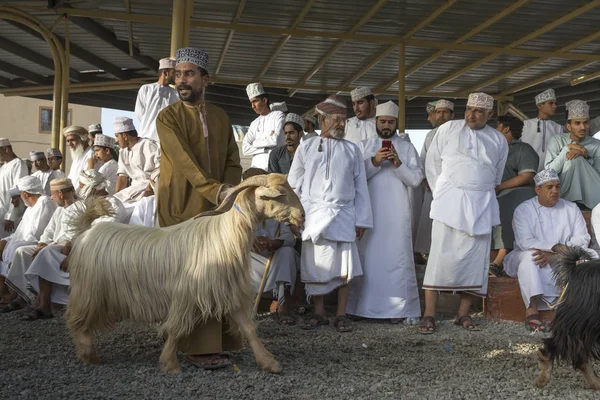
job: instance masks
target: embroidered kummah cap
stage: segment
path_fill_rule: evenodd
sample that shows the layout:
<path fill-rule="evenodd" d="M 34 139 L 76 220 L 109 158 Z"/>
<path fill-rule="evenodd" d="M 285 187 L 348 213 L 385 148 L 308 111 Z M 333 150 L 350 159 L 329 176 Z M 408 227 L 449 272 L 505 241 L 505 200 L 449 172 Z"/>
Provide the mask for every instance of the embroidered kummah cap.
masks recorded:
<path fill-rule="evenodd" d="M 202 50 L 190 47 L 186 47 L 177 50 L 175 55 L 176 61 L 176 65 L 183 63 L 188 62 L 192 63 L 201 68 L 208 71 L 208 67 L 209 57 L 208 53 Z"/>
<path fill-rule="evenodd" d="M 301 128 L 303 132 L 305 128 L 304 122 L 304 119 L 298 115 L 294 113 L 288 113 L 285 119 L 285 123 L 286 123 L 290 122 L 298 124 Z"/>
<path fill-rule="evenodd" d="M 589 105 L 585 101 L 579 100 L 573 100 L 566 103 L 566 108 L 568 112 L 567 120 L 578 119 L 589 119 Z"/>
<path fill-rule="evenodd" d="M 247 85 L 246 89 L 247 95 L 250 100 L 258 96 L 265 94 L 264 88 L 260 82 L 256 82 L 248 85 Z"/>
<path fill-rule="evenodd" d="M 378 105 L 376 109 L 376 117 L 383 116 L 392 116 L 390 117 L 398 118 L 398 114 L 399 108 L 396 104 L 391 101 L 388 101 L 388 102 Z"/>
<path fill-rule="evenodd" d="M 66 137 L 72 135 L 78 135 L 83 140 L 87 140 L 88 136 L 88 131 L 84 128 L 85 127 L 72 125 L 72 126 L 65 127 L 63 130 L 63 135 Z"/>
<path fill-rule="evenodd" d="M 95 136 L 94 141 L 94 146 L 99 146 L 103 147 L 114 148 L 115 146 L 115 139 L 111 137 L 101 134 L 99 134 Z"/>
<path fill-rule="evenodd" d="M 88 132 L 91 134 L 96 134 L 100 133 L 100 135 L 103 131 L 102 130 L 101 124 L 97 123 L 98 124 L 93 124 L 88 127 Z"/>
<path fill-rule="evenodd" d="M 435 104 L 435 109 L 442 108 L 446 108 L 452 111 L 454 111 L 454 103 L 450 101 L 443 99 L 439 99 Z"/>
<path fill-rule="evenodd" d="M 46 156 L 49 157 L 58 157 L 62 158 L 63 156 L 60 150 L 56 148 L 48 148 L 46 151 Z"/>
<path fill-rule="evenodd" d="M 306 120 L 310 122 L 314 125 L 316 126 L 317 122 L 317 120 L 314 116 L 310 115 L 305 115 L 304 118 L 304 120 Z"/>
<path fill-rule="evenodd" d="M 50 183 L 51 190 L 60 190 L 64 189 L 73 188 L 73 185 L 71 179 L 64 177 L 63 178 L 59 178 L 53 179 Z"/>
<path fill-rule="evenodd" d="M 426 110 L 428 114 L 434 112 L 437 104 L 437 101 L 431 101 L 433 102 L 429 102 L 426 107 Z"/>
<path fill-rule="evenodd" d="M 0 147 L 4 147 L 11 146 L 9 139 L 5 138 L 0 138 Z"/>
<path fill-rule="evenodd" d="M 367 87 L 358 87 L 351 91 L 350 93 L 352 101 L 356 101 L 360 99 L 365 98 L 372 95 L 371 89 Z"/>
<path fill-rule="evenodd" d="M 332 94 L 327 99 L 320 103 L 315 107 L 316 111 L 320 114 L 340 114 L 347 115 L 347 109 L 346 100 L 341 96 L 336 94 Z"/>
<path fill-rule="evenodd" d="M 558 175 L 556 171 L 552 168 L 548 168 L 541 171 L 534 176 L 535 185 L 540 186 L 547 182 L 560 180 Z"/>
<path fill-rule="evenodd" d="M 29 157 L 30 161 L 34 162 L 35 161 L 45 159 L 45 153 L 43 152 L 37 152 L 33 151 L 29 153 Z"/>
<path fill-rule="evenodd" d="M 273 111 L 278 111 L 287 112 L 288 110 L 286 103 L 287 102 L 275 102 L 270 104 L 270 110 Z"/>
<path fill-rule="evenodd" d="M 553 89 L 548 89 L 543 92 L 535 96 L 535 100 L 536 104 L 542 104 L 548 101 L 555 100 L 556 100 L 556 98 L 555 93 Z"/>
<path fill-rule="evenodd" d="M 136 130 L 132 119 L 127 117 L 116 117 L 113 123 L 113 130 L 115 134 L 120 133 L 128 132 Z"/>
<path fill-rule="evenodd" d="M 476 92 L 478 93 L 473 93 L 469 94 L 467 103 L 467 107 L 472 107 L 481 108 L 489 110 L 493 110 L 494 98 L 486 93 L 480 92 Z"/>
<path fill-rule="evenodd" d="M 159 70 L 166 69 L 174 69 L 176 65 L 176 60 L 172 58 L 161 58 L 159 62 Z"/>

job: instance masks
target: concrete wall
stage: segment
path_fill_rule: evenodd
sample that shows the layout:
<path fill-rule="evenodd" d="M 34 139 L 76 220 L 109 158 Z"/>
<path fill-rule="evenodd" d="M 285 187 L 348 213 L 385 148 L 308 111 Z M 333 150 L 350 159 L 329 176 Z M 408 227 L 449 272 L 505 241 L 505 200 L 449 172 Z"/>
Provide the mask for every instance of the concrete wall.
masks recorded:
<path fill-rule="evenodd" d="M 52 108 L 52 102 L 47 100 L 41 100 L 23 97 L 6 97 L 0 94 L 0 137 L 4 137 L 9 139 L 17 156 L 27 159 L 30 151 L 45 151 L 50 145 L 51 137 L 51 133 L 40 133 L 40 107 L 47 107 Z M 101 108 L 72 104 L 68 104 L 71 111 L 71 124 L 87 127 L 91 124 L 100 122 L 101 118 Z"/>

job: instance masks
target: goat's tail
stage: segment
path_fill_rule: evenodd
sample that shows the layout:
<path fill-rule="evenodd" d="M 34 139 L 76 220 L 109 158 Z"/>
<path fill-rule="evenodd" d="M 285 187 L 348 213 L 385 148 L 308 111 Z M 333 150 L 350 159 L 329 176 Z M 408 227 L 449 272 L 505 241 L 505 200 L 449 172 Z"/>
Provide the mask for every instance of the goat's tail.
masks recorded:
<path fill-rule="evenodd" d="M 564 246 L 559 246 L 557 252 L 559 256 L 558 262 L 553 267 L 553 273 L 555 280 L 563 290 L 569 282 L 572 273 L 578 264 L 593 259 L 593 255 L 581 247 L 575 246 L 571 247 L 562 245 Z"/>
<path fill-rule="evenodd" d="M 85 201 L 85 205 L 77 210 L 74 218 L 69 222 L 70 228 L 74 235 L 75 238 L 86 231 L 91 227 L 94 220 L 103 217 L 114 217 L 115 213 L 109 201 L 103 197 L 95 196 L 90 196 Z"/>

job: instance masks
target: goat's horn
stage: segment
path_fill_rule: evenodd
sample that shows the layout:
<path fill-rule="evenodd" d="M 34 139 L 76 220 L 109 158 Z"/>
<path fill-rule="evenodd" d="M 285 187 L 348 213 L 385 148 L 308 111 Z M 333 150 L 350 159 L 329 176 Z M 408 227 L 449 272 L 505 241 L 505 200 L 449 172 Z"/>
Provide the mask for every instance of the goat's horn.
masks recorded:
<path fill-rule="evenodd" d="M 232 207 L 235 200 L 238 194 L 243 190 L 250 187 L 268 186 L 268 175 L 258 175 L 249 178 L 245 180 L 235 187 L 234 187 L 223 201 L 215 210 L 219 212 L 224 212 L 228 211 Z"/>

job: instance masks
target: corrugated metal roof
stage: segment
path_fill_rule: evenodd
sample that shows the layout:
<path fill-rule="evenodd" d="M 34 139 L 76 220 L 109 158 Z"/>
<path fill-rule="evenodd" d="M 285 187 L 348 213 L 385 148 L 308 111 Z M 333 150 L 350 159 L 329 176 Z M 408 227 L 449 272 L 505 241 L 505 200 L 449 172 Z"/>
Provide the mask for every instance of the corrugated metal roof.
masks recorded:
<path fill-rule="evenodd" d="M 312 37 L 291 37 L 279 52 L 263 77 L 264 81 L 275 82 L 277 86 L 296 85 L 327 55 L 327 60 L 305 84 L 320 88 L 313 90 L 302 89 L 295 95 L 316 101 L 324 96 L 323 88 L 345 84 L 375 58 L 390 48 L 390 44 L 348 40 L 341 42 L 334 38 Z M 357 34 L 393 37 L 402 37 L 440 7 L 445 6 L 449 0 L 388 0 L 368 19 L 363 18 L 380 2 L 376 0 L 315 0 L 297 29 L 339 33 L 347 33 L 361 21 Z M 490 54 L 464 49 L 449 51 L 407 76 L 406 89 L 410 92 L 420 91 L 464 68 L 466 72 L 430 90 L 453 95 L 536 60 L 535 55 L 498 54 L 490 61 L 469 70 L 469 66 Z M 500 47 L 509 45 L 580 8 L 590 4 L 590 0 L 531 0 L 500 20 L 465 40 L 465 44 Z M 499 0 L 492 2 L 477 0 L 458 0 L 437 17 L 413 35 L 413 39 L 452 43 L 514 4 L 516 0 Z M 217 78 L 252 82 L 280 44 L 281 34 L 234 32 Z M 568 86 L 574 77 L 598 71 L 600 62 L 583 63 L 579 61 L 550 57 L 529 68 L 480 89 L 494 94 L 520 87 L 573 65 L 586 64 L 580 68 L 547 80 L 538 86 Z M 597 33 L 600 19 L 600 7 L 596 7 L 518 46 L 522 50 L 555 51 Z M 307 3 L 303 0 L 246 0 L 238 22 L 243 25 L 287 29 L 292 25 Z M 71 41 L 104 60 L 122 69 L 131 69 L 152 77 L 156 72 L 148 68 L 148 60 L 133 57 L 72 22 L 70 26 Z M 170 54 L 171 26 L 133 22 L 132 27 L 134 44 L 142 56 L 157 60 Z M 240 0 L 194 0 L 194 20 L 228 24 L 233 22 L 240 5 Z M 224 29 L 193 28 L 190 37 L 190 45 L 205 49 L 210 55 L 209 70 L 214 73 L 219 59 L 224 50 L 229 31 Z M 398 52 L 394 50 L 352 83 L 350 87 L 361 86 L 378 87 L 394 80 L 398 72 Z M 0 37 L 10 40 L 47 58 L 52 58 L 46 42 L 0 20 Z M 171 17 L 173 3 L 169 0 L 130 0 L 132 14 Z M 232 88 L 213 84 L 214 101 L 225 103 L 232 97 L 231 113 L 242 119 L 252 117 L 251 111 L 243 103 L 243 86 L 238 87 L 240 96 L 228 97 Z M 73 8 L 125 12 L 125 0 L 105 0 L 101 2 L 84 0 L 71 2 Z M 53 70 L 0 50 L 0 59 L 42 76 L 53 75 Z M 124 44 L 129 40 L 128 23 L 122 20 L 92 19 Z M 408 70 L 437 52 L 436 48 L 407 45 L 405 59 Z M 570 51 L 595 55 L 600 54 L 600 37 Z M 71 68 L 81 71 L 98 69 L 93 63 L 71 56 Z M 51 10 L 35 12 L 47 27 L 53 24 L 58 16 Z M 131 93 L 114 97 L 120 105 L 130 100 Z M 25 1 L 21 4 L 45 7 L 46 1 Z M 415 116 L 421 113 L 412 101 L 406 105 Z M 54 32 L 64 36 L 64 27 L 61 23 Z M 0 71 L 0 76 L 11 79 L 19 77 Z M 596 101 L 593 95 L 587 94 L 592 104 Z M 110 98 L 106 92 L 97 99 Z M 283 96 L 285 90 L 277 90 L 278 96 Z M 398 90 L 395 83 L 388 90 Z M 330 55 L 334 46 L 340 47 Z"/>

